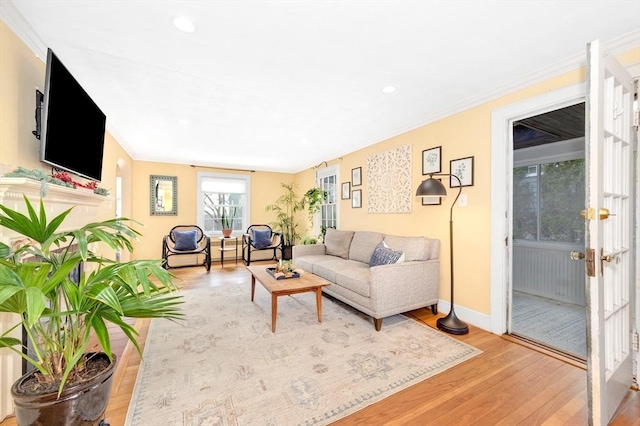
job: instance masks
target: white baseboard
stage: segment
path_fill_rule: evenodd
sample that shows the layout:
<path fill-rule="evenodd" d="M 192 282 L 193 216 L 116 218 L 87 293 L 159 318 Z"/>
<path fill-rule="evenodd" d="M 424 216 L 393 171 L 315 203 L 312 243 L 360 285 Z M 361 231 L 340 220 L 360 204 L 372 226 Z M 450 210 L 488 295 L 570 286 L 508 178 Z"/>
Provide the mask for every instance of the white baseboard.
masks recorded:
<path fill-rule="evenodd" d="M 456 304 L 455 309 L 456 316 L 460 319 L 469 324 L 482 329 L 491 333 L 491 318 L 489 314 L 482 313 L 457 305 Z M 439 300 L 438 307 L 438 313 L 446 315 L 449 311 L 451 306 L 449 301 Z"/>

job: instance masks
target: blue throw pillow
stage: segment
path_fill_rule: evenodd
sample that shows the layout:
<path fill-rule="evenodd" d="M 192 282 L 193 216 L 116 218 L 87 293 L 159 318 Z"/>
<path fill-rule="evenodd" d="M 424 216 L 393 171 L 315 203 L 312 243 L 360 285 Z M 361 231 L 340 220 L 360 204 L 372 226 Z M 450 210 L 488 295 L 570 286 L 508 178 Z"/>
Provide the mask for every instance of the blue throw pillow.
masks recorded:
<path fill-rule="evenodd" d="M 190 231 L 174 231 L 173 236 L 175 243 L 175 250 L 184 251 L 195 250 L 197 247 L 197 230 L 192 230 Z"/>
<path fill-rule="evenodd" d="M 252 242 L 254 247 L 260 249 L 265 248 L 271 245 L 271 231 L 268 229 L 252 229 Z"/>
<path fill-rule="evenodd" d="M 401 262 L 404 254 L 402 251 L 395 251 L 389 248 L 382 242 L 377 245 L 372 254 L 370 261 L 370 267 L 387 264 L 392 264 Z"/>

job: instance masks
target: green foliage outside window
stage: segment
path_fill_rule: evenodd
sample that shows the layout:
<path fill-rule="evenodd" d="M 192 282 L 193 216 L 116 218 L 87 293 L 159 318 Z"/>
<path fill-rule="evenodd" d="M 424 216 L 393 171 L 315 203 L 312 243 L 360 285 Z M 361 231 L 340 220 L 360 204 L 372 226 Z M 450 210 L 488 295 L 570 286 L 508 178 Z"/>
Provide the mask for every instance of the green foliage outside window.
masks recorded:
<path fill-rule="evenodd" d="M 514 168 L 513 175 L 514 186 L 513 197 L 513 217 L 514 239 L 575 243 L 580 243 L 584 241 L 585 224 L 579 213 L 584 209 L 585 201 L 585 167 L 584 158 L 566 161 L 548 163 L 535 166 L 527 166 Z"/>

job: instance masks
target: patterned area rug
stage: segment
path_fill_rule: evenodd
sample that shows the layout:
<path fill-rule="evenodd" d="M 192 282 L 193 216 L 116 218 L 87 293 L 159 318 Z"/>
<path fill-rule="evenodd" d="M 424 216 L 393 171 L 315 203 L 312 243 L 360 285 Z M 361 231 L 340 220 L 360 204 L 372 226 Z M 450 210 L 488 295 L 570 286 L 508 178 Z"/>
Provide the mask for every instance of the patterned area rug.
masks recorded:
<path fill-rule="evenodd" d="M 250 301 L 249 285 L 226 284 L 220 287 L 183 291 L 186 303 L 187 323 L 180 325 L 164 320 L 152 320 L 144 354 L 127 415 L 126 426 L 140 426 L 154 424 L 171 425 L 326 425 L 478 355 L 481 351 L 402 315 L 384 319 L 382 330 L 377 333 L 370 318 L 331 298 L 323 297 L 323 323 L 317 323 L 315 294 L 306 293 L 278 298 L 277 332 L 271 333 L 271 298 L 260 284 L 256 284 L 255 303 Z"/>

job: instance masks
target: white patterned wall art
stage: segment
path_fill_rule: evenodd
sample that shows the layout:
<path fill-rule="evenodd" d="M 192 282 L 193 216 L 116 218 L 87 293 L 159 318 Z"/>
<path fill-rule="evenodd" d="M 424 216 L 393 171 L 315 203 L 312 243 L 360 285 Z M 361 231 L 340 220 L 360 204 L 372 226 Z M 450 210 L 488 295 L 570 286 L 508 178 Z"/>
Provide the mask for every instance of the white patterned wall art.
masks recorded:
<path fill-rule="evenodd" d="M 413 204 L 412 171 L 412 146 L 408 144 L 368 157 L 366 170 L 367 188 L 367 213 L 411 213 Z"/>

